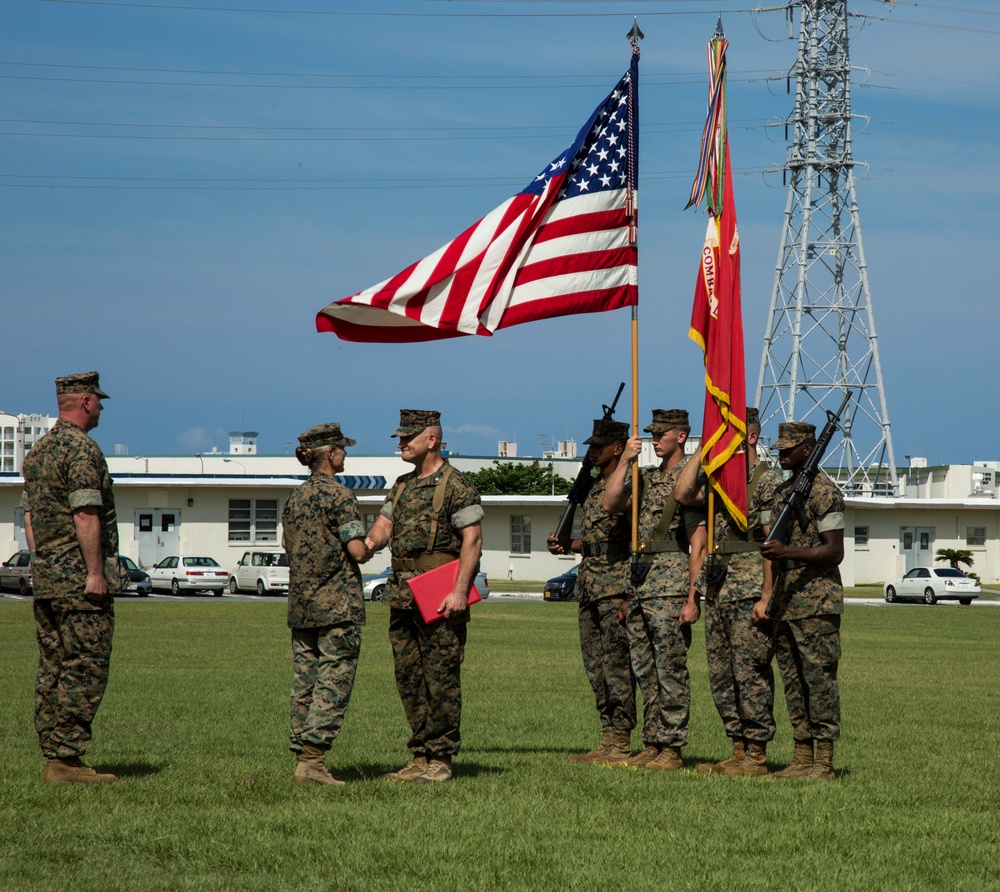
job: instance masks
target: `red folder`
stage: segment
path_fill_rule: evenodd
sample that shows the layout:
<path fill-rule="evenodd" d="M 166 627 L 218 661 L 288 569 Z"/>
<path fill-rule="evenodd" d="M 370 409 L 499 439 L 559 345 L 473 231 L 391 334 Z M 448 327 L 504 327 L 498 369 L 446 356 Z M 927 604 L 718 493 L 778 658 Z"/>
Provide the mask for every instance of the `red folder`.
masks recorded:
<path fill-rule="evenodd" d="M 456 559 L 439 567 L 422 573 L 406 581 L 411 591 L 425 623 L 429 624 L 443 618 L 437 611 L 445 597 L 451 592 L 457 579 L 460 561 Z M 483 600 L 473 582 L 468 593 L 468 605 Z"/>

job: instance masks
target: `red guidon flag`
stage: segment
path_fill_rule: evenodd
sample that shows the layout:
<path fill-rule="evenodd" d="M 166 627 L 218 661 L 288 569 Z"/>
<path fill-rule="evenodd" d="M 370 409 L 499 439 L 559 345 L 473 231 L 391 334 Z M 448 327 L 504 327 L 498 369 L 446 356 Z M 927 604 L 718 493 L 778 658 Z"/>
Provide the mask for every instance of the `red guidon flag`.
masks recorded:
<path fill-rule="evenodd" d="M 711 485 L 742 530 L 747 530 L 747 467 L 741 450 L 746 437 L 746 394 L 740 272 L 740 247 L 727 144 L 725 151 L 723 201 L 721 214 L 710 213 L 696 289 L 689 337 L 700 345 L 704 353 L 706 391 L 701 462 Z"/>
<path fill-rule="evenodd" d="M 491 335 L 497 330 L 521 323 L 565 315 L 606 311 L 637 304 L 637 263 L 635 195 L 638 136 L 638 58 L 634 55 L 630 69 L 582 128 L 571 146 L 547 166 L 521 191 L 448 244 L 389 279 L 352 296 L 331 303 L 316 315 L 317 331 L 334 333 L 344 340 L 364 342 L 414 342 L 466 335 Z"/>

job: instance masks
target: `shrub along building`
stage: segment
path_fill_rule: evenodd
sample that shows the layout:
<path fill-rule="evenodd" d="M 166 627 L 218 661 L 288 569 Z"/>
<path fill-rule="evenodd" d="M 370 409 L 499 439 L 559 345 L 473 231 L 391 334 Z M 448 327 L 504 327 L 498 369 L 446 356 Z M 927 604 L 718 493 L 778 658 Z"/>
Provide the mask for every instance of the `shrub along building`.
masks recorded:
<path fill-rule="evenodd" d="M 306 479 L 293 456 L 257 455 L 256 450 L 183 456 L 107 456 L 114 482 L 122 553 L 147 566 L 170 554 L 208 555 L 232 569 L 248 549 L 281 547 L 281 511 L 292 489 Z M 911 468 L 899 497 L 847 495 L 845 557 L 841 570 L 846 585 L 881 582 L 920 564 L 933 564 L 937 548 L 960 548 L 972 551 L 975 572 L 986 582 L 1000 579 L 1000 463 Z M 561 495 L 484 495 L 482 570 L 495 579 L 540 580 L 559 575 L 575 563 L 575 558 L 551 556 L 545 546 L 546 537 L 556 526 L 567 500 Z M 357 494 L 366 523 L 372 523 L 394 478 L 412 469 L 397 455 L 350 455 L 346 473 L 337 478 Z M 23 514 L 18 507 L 23 484 L 19 471 L 0 472 L 0 557 L 5 558 L 25 546 Z M 572 480 L 581 464 L 577 458 L 546 457 L 542 459 L 509 457 L 502 460 L 551 466 L 552 473 Z M 465 472 L 490 468 L 497 458 L 449 455 L 452 464 Z M 384 552 L 365 568 L 376 573 L 389 564 Z"/>

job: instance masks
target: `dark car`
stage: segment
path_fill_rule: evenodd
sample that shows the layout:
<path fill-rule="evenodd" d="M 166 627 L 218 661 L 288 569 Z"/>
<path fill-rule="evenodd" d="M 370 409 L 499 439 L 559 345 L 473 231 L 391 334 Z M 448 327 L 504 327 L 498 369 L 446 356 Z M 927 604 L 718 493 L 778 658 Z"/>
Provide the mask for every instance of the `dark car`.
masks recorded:
<path fill-rule="evenodd" d="M 139 596 L 148 596 L 153 589 L 149 575 L 136 565 L 130 557 L 120 555 L 119 559 L 122 572 L 122 594 L 133 594 Z"/>
<path fill-rule="evenodd" d="M 545 585 L 544 594 L 544 601 L 577 601 L 575 586 L 579 571 L 579 563 L 565 573 L 561 575 L 548 580 Z"/>

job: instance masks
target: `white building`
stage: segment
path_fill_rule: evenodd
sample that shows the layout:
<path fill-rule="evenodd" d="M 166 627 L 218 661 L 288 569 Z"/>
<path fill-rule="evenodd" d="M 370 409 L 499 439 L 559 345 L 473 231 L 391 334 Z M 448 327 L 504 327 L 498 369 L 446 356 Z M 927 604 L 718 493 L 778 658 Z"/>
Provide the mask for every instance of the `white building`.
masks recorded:
<path fill-rule="evenodd" d="M 37 414 L 19 415 L 0 413 L 0 473 L 20 473 L 25 454 L 40 437 L 49 431 L 56 422 L 56 418 Z"/>
<path fill-rule="evenodd" d="M 251 545 L 277 545 L 281 538 L 281 511 L 290 492 L 306 478 L 305 469 L 292 457 L 240 453 L 238 458 L 218 452 L 187 456 L 108 456 L 114 482 L 122 552 L 147 566 L 169 553 L 207 554 L 231 568 Z M 937 548 L 966 548 L 973 552 L 974 570 L 986 581 L 1000 580 L 1000 505 L 997 463 L 976 462 L 971 465 L 911 469 L 900 497 L 847 497 L 845 555 L 841 570 L 846 585 L 880 582 L 918 564 L 933 562 Z M 540 581 L 563 572 L 578 558 L 554 557 L 546 551 L 545 538 L 556 526 L 566 503 L 564 496 L 484 496 L 484 570 L 492 577 Z M 342 481 L 357 494 L 367 524 L 373 521 L 394 478 L 412 469 L 397 455 L 368 456 L 349 454 Z M 23 482 L 18 472 L 0 472 L 0 556 L 5 557 L 24 547 L 23 517 L 18 508 Z M 452 463 L 463 472 L 491 466 L 494 457 L 451 456 Z M 545 458 L 559 476 L 574 479 L 580 461 Z M 368 565 L 374 573 L 389 565 L 385 552 Z M 513 461 L 532 464 L 536 459 L 520 458 Z"/>

